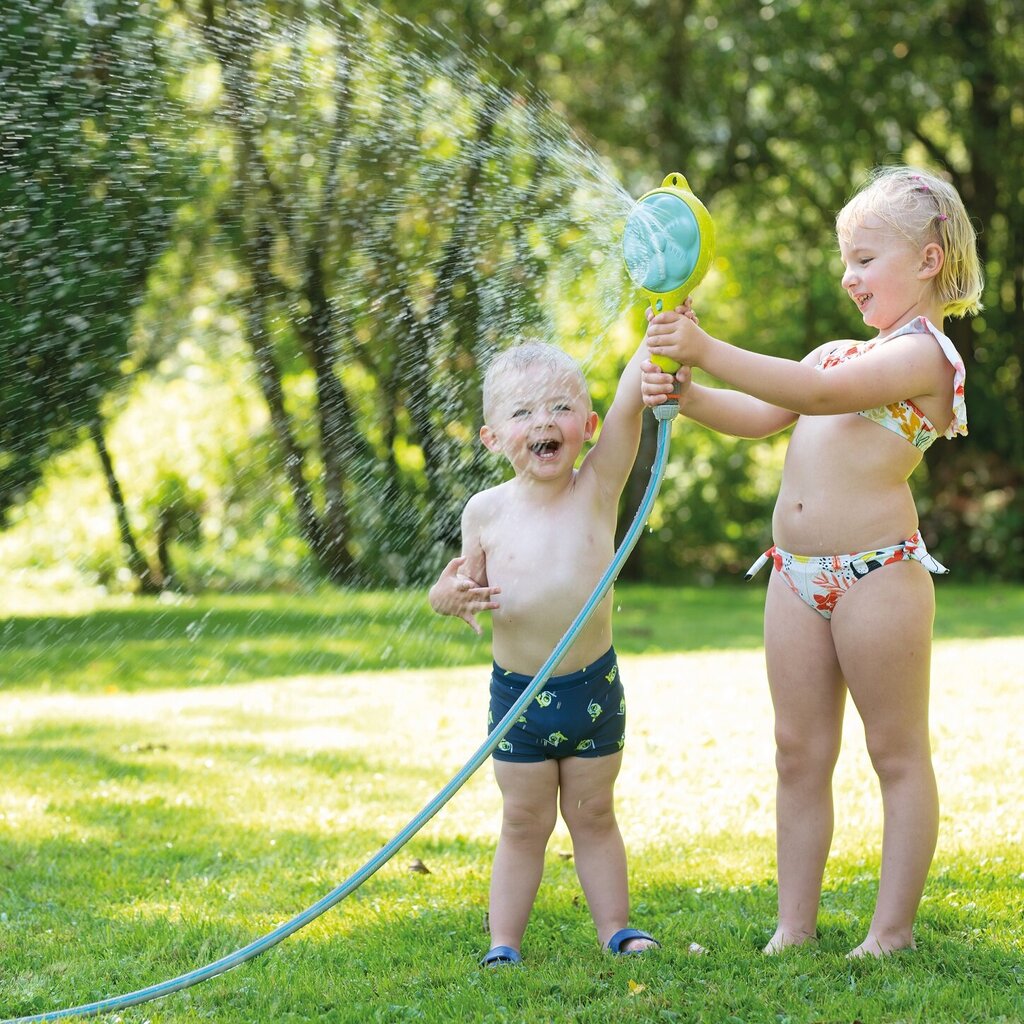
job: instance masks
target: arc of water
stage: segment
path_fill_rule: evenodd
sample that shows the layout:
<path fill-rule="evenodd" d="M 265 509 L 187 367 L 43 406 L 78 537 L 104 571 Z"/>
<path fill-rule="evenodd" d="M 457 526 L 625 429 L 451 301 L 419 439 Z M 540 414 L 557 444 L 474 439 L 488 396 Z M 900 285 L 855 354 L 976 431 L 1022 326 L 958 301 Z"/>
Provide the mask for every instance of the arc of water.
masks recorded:
<path fill-rule="evenodd" d="M 319 901 L 277 928 L 236 951 L 201 968 L 132 992 L 73 1007 L 4 1020 L 0 1024 L 25 1024 L 110 1012 L 149 1001 L 187 988 L 226 972 L 261 954 L 307 925 L 348 896 L 392 858 L 455 794 L 493 752 L 526 707 L 540 691 L 598 605 L 608 592 L 626 559 L 633 549 L 649 517 L 661 485 L 667 461 L 671 423 L 678 412 L 678 404 L 667 402 L 653 409 L 659 425 L 656 454 L 647 488 L 633 521 L 608 567 L 585 604 L 530 684 L 463 767 L 414 818 L 365 864 Z"/>

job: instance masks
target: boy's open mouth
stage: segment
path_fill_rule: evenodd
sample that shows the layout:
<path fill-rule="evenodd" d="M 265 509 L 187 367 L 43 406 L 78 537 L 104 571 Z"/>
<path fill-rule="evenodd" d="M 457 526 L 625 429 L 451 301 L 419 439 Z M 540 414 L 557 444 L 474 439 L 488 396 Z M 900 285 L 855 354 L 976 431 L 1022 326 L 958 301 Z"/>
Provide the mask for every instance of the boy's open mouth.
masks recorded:
<path fill-rule="evenodd" d="M 545 440 L 534 444 L 530 446 L 530 450 L 537 456 L 542 458 L 552 456 L 561 448 L 561 442 L 553 440 Z"/>

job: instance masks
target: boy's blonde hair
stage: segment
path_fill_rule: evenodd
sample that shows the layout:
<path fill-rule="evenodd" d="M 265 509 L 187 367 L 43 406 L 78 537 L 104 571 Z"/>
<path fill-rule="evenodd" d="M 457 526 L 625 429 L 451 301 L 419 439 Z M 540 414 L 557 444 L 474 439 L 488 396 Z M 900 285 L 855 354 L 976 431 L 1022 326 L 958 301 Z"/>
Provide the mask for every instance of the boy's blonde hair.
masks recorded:
<path fill-rule="evenodd" d="M 847 240 L 852 230 L 872 214 L 908 239 L 916 248 L 937 242 L 944 252 L 944 261 L 936 280 L 936 287 L 945 315 L 956 317 L 977 314 L 982 308 L 983 276 L 978 256 L 975 230 L 956 189 L 945 180 L 924 170 L 906 166 L 876 168 L 863 187 L 848 201 L 836 217 L 836 232 L 840 240 Z"/>
<path fill-rule="evenodd" d="M 500 388 L 500 381 L 503 376 L 535 368 L 546 371 L 543 376 L 545 381 L 555 377 L 562 377 L 578 385 L 581 393 L 590 403 L 590 394 L 584 374 L 577 361 L 559 347 L 552 344 L 526 339 L 501 352 L 491 360 L 485 373 L 483 385 L 483 408 L 485 421 L 490 421 Z"/>

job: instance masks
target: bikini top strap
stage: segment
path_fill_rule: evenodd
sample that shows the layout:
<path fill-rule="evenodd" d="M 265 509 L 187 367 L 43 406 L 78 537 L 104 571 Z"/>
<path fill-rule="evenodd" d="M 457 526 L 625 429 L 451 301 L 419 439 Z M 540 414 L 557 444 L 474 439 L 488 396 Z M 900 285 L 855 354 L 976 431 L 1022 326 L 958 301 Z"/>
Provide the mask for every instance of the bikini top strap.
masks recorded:
<path fill-rule="evenodd" d="M 967 434 L 967 419 L 965 395 L 965 369 L 963 360 L 950 339 L 935 327 L 927 317 L 920 316 L 887 336 L 883 341 L 888 341 L 899 336 L 912 333 L 930 333 L 939 345 L 943 353 L 954 368 L 954 388 L 951 420 L 943 435 L 948 439 Z"/>

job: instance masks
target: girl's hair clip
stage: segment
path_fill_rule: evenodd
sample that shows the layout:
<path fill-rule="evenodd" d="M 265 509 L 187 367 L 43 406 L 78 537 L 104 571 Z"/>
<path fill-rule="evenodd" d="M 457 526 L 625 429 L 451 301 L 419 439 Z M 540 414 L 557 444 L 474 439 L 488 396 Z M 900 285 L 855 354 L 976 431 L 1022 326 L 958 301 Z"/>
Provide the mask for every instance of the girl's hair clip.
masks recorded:
<path fill-rule="evenodd" d="M 937 218 L 941 221 L 947 221 L 948 219 L 947 215 L 943 213 L 939 213 Z"/>

